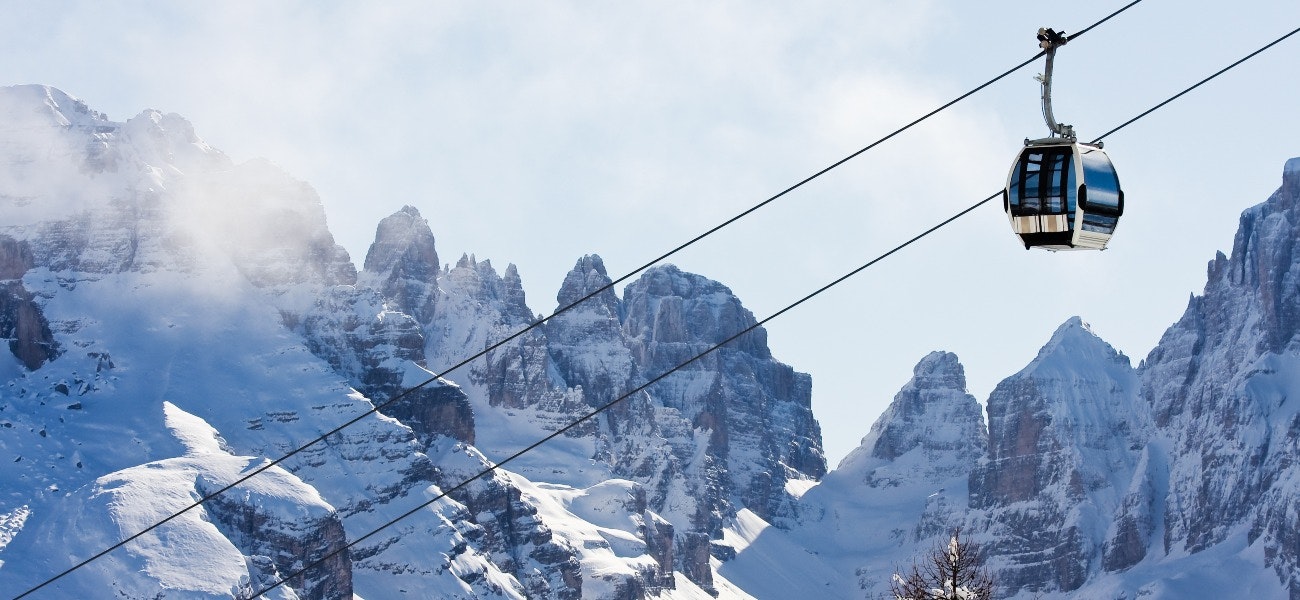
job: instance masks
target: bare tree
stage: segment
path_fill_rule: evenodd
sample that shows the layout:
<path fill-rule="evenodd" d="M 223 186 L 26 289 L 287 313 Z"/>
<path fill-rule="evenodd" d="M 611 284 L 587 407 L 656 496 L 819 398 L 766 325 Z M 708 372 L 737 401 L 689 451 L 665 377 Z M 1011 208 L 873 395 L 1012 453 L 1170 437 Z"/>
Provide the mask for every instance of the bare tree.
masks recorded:
<path fill-rule="evenodd" d="M 910 572 L 905 575 L 896 573 L 891 582 L 891 591 L 897 600 L 991 600 L 994 587 L 993 577 L 982 567 L 982 558 L 979 553 L 978 546 L 966 539 L 961 538 L 961 531 L 958 527 L 946 545 L 939 545 L 932 549 L 929 554 L 912 565 Z"/>

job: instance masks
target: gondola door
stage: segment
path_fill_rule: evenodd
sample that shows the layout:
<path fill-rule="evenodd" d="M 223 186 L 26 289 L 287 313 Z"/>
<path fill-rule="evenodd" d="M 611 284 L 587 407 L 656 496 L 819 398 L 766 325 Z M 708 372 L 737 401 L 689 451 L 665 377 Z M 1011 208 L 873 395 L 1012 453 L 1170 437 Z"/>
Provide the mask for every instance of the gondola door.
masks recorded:
<path fill-rule="evenodd" d="M 1004 204 L 1014 232 L 1019 235 L 1026 248 L 1041 247 L 1048 249 L 1069 249 L 1072 245 L 1077 197 L 1077 179 L 1072 144 L 1040 146 L 1026 146 L 1009 175 Z"/>

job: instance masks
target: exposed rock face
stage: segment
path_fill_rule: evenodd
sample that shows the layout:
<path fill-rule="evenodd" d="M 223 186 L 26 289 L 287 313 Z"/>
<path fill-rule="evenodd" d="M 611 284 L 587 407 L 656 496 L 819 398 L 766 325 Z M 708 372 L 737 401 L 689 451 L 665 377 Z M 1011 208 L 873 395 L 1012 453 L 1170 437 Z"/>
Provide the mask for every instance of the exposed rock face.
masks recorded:
<path fill-rule="evenodd" d="M 607 470 L 607 477 L 625 478 L 644 485 L 648 510 L 673 524 L 674 543 L 654 545 L 668 561 L 702 587 L 711 588 L 710 539 L 720 534 L 723 522 L 743 505 L 766 517 L 792 514 L 794 504 L 784 488 L 786 480 L 817 478 L 825 472 L 818 426 L 810 411 L 811 379 L 772 359 L 761 328 L 646 390 L 610 406 L 599 416 L 565 432 L 568 437 L 593 443 L 592 457 Z M 595 296 L 497 348 L 469 366 L 468 388 L 471 397 L 481 393 L 480 411 L 506 411 L 553 431 L 619 398 L 686 359 L 754 324 L 754 318 L 724 285 L 668 266 L 651 269 L 618 299 L 600 256 L 582 256 L 566 277 L 556 298 L 561 310 L 591 294 Z M 430 363 L 451 366 L 527 327 L 533 321 L 512 267 L 500 278 L 487 262 L 466 256 L 440 275 L 434 321 L 424 326 Z M 526 476 L 545 478 L 553 473 L 518 466 Z M 652 579 L 637 585 L 648 590 L 666 585 Z M 501 446 L 517 448 L 518 443 L 503 439 Z"/>
<path fill-rule="evenodd" d="M 474 439 L 473 412 L 464 394 L 454 385 L 440 379 L 420 366 L 424 363 L 424 339 L 419 324 L 409 315 L 389 309 L 376 291 L 339 285 L 323 293 L 313 308 L 304 316 L 301 329 L 312 352 L 328 361 L 337 372 L 346 376 L 356 389 L 383 406 L 381 411 L 409 425 L 426 447 L 437 435 L 446 435 L 470 444 Z"/>
<path fill-rule="evenodd" d="M 1300 598 L 1300 552 L 1297 545 L 1295 481 L 1300 424 L 1292 398 L 1300 392 L 1288 377 L 1300 367 L 1300 349 L 1296 342 L 1300 324 L 1300 258 L 1296 244 L 1300 229 L 1300 159 L 1291 159 L 1285 166 L 1282 187 L 1264 203 L 1243 212 L 1230 259 L 1220 253 L 1208 267 L 1208 281 L 1203 295 L 1192 299 L 1183 317 L 1168 331 L 1142 367 L 1143 393 L 1168 444 L 1168 496 L 1144 499 L 1151 511 L 1164 516 L 1163 552 L 1203 551 L 1225 540 L 1236 526 L 1250 524 L 1250 541 L 1262 540 L 1267 564 L 1275 570 L 1293 599 Z"/>
<path fill-rule="evenodd" d="M 287 521 L 262 509 L 258 504 L 236 494 L 218 496 L 204 505 L 213 522 L 249 557 L 250 571 L 260 571 L 264 577 L 249 592 L 255 592 L 320 560 L 324 562 L 288 580 L 285 585 L 299 591 L 299 597 L 305 600 L 348 600 L 352 598 L 352 566 L 349 554 L 345 549 L 347 541 L 343 525 L 334 512 L 309 518 Z M 212 484 L 200 480 L 196 490 L 206 496 L 220 488 L 208 488 Z"/>
<path fill-rule="evenodd" d="M 419 323 L 429 323 L 433 318 L 440 265 L 431 230 L 416 208 L 407 205 L 398 212 L 382 220 L 377 228 L 376 237 L 367 254 L 363 270 L 373 281 L 369 282 L 398 310 L 412 316 Z"/>
<path fill-rule="evenodd" d="M 20 279 L 30 269 L 35 265 L 35 261 L 30 244 L 25 241 L 20 241 L 7 236 L 0 235 L 0 280 L 13 280 Z"/>
<path fill-rule="evenodd" d="M 846 457 L 842 465 L 874 458 L 879 466 L 864 473 L 864 483 L 874 486 L 891 487 L 916 478 L 938 482 L 969 473 L 971 468 L 984 454 L 987 441 L 981 406 L 967 391 L 964 370 L 953 353 L 935 352 L 925 357 L 914 369 L 913 377 L 896 396 L 856 450 Z M 885 466 L 909 454 L 920 453 L 903 471 Z"/>
<path fill-rule="evenodd" d="M 0 234 L 0 339 L 7 340 L 11 352 L 30 370 L 35 370 L 48 361 L 57 357 L 60 351 L 51 331 L 48 322 L 35 299 L 23 285 L 21 279 L 24 274 L 35 265 L 35 260 L 29 243 Z"/>
<path fill-rule="evenodd" d="M 667 589 L 676 588 L 673 574 L 676 564 L 674 556 L 675 537 L 673 525 L 647 509 L 645 489 L 639 486 L 632 511 L 642 516 L 641 537 L 646 544 L 647 553 L 652 557 L 659 568 L 649 579 L 647 591 L 653 593 Z"/>
<path fill-rule="evenodd" d="M 987 511 L 982 517 L 992 521 L 986 527 L 1002 527 L 1007 532 L 988 545 L 988 551 L 1000 558 L 999 584 L 1013 591 L 1026 587 L 1038 590 L 1046 581 L 1050 587 L 1067 591 L 1077 590 L 1098 567 L 1097 561 L 1117 495 L 1128 489 L 1136 460 L 1134 451 L 1147 441 L 1146 416 L 1136 400 L 1139 384 L 1127 358 L 1091 333 L 1077 317 L 1061 326 L 1030 366 L 999 384 L 989 399 L 988 461 L 970 476 L 970 507 Z"/>
<path fill-rule="evenodd" d="M 544 329 L 534 328 L 503 344 L 501 342 L 528 328 L 535 320 L 526 303 L 521 280 L 514 264 L 508 265 L 504 275 L 499 275 L 489 260 L 479 261 L 472 255 L 463 255 L 455 266 L 442 273 L 439 280 L 440 303 L 433 321 L 426 324 L 429 357 L 438 368 L 448 369 L 493 346 L 497 346 L 482 359 L 467 366 L 457 377 L 481 386 L 486 390 L 488 405 L 502 408 L 530 408 L 550 412 L 557 424 L 582 406 L 581 394 L 555 387 L 551 374 L 552 362 Z"/>
<path fill-rule="evenodd" d="M 629 385 L 633 372 L 633 360 L 621 330 L 621 307 L 601 258 L 595 255 L 583 256 L 567 275 L 557 296 L 557 310 L 566 308 L 603 289 L 595 296 L 551 319 L 546 326 L 547 347 L 553 364 L 566 385 L 583 389 L 586 402 L 593 407 L 603 406 L 631 389 Z"/>
<path fill-rule="evenodd" d="M 714 591 L 713 573 L 709 566 L 710 550 L 710 539 L 707 533 L 699 531 L 692 531 L 678 535 L 679 551 L 678 567 L 686 577 L 707 591 Z"/>
<path fill-rule="evenodd" d="M 576 600 L 582 597 L 581 566 L 575 550 L 554 537 L 552 531 L 540 518 L 537 510 L 523 499 L 521 490 L 506 476 L 496 473 L 470 480 L 486 468 L 487 460 L 471 448 L 455 443 L 435 454 L 435 458 L 442 467 L 439 483 L 448 489 L 468 481 L 464 487 L 450 492 L 451 496 L 466 506 L 464 517 L 481 527 L 466 537 L 492 556 L 494 562 L 504 570 L 515 575 L 528 597 Z"/>
<path fill-rule="evenodd" d="M 1168 477 L 1168 471 L 1163 454 L 1156 446 L 1147 446 L 1141 452 L 1129 487 L 1116 510 L 1103 547 L 1102 566 L 1105 571 L 1123 571 L 1136 565 L 1147 556 L 1156 528 L 1163 522 L 1163 515 L 1157 510 L 1160 505 L 1159 491 Z"/>
<path fill-rule="evenodd" d="M 60 348 L 53 336 L 48 322 L 34 298 L 22 285 L 20 281 L 0 282 L 0 338 L 8 341 L 9 348 L 13 355 L 19 359 L 27 369 L 34 371 L 60 354 Z"/>
<path fill-rule="evenodd" d="M 811 413 L 811 378 L 773 359 L 766 345 L 766 331 L 759 327 L 652 386 L 648 392 L 666 407 L 674 409 L 695 428 L 709 431 L 708 456 L 716 462 L 716 469 L 707 469 L 708 488 L 726 490 L 720 498 L 701 506 L 695 523 L 707 532 L 732 510 L 727 504 L 735 499 L 767 520 L 789 511 L 784 485 L 788 478 L 820 478 L 826 469 L 820 445 L 820 428 Z M 756 319 L 724 285 L 670 266 L 652 268 L 625 290 L 623 330 L 640 378 L 650 380 L 754 325 Z"/>

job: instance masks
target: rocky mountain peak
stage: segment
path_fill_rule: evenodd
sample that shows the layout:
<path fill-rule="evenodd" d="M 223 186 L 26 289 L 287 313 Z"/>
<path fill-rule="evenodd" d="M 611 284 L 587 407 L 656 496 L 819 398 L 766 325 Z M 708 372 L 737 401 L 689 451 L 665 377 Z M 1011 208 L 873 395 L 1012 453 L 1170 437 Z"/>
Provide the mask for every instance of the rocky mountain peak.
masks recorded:
<path fill-rule="evenodd" d="M 365 259 L 363 268 L 366 272 L 415 280 L 427 283 L 435 282 L 440 263 L 435 247 L 434 237 L 426 219 L 422 218 L 417 208 L 408 205 L 381 221 L 377 227 L 375 240 L 370 247 Z"/>
<path fill-rule="evenodd" d="M 323 207 L 311 187 L 263 159 L 234 165 L 227 156 L 203 143 L 187 120 L 177 115 L 148 109 L 124 123 L 111 121 L 68 94 L 42 85 L 0 88 L 0 154 L 7 158 L 0 167 L 0 183 L 6 196 L 17 199 L 0 207 L 0 234 L 30 243 L 34 265 L 89 278 L 124 272 L 231 273 L 231 265 L 244 279 L 268 293 L 289 322 L 309 306 L 313 291 L 329 285 L 355 282 L 356 272 L 347 253 L 335 243 L 326 225 Z"/>
<path fill-rule="evenodd" d="M 1300 157 L 1288 159 L 1284 164 L 1282 189 L 1290 191 L 1295 196 L 1300 190 Z"/>
<path fill-rule="evenodd" d="M 474 254 L 464 253 L 457 261 L 455 266 L 441 273 L 438 283 L 444 298 L 452 297 L 459 298 L 458 302 L 471 301 L 495 315 L 487 319 L 496 325 L 512 328 L 531 323 L 533 319 L 532 310 L 527 306 L 522 280 L 515 265 L 509 263 L 504 274 L 498 274 L 490 259 L 478 260 Z M 504 337 L 508 332 L 501 331 L 495 334 Z"/>
<path fill-rule="evenodd" d="M 1146 415 L 1134 401 L 1138 386 L 1136 375 L 1127 358 L 1094 334 L 1080 318 L 1073 317 L 1060 326 L 1034 360 L 1017 374 L 1004 380 L 995 388 L 988 401 L 990 458 L 997 460 L 1048 455 L 1063 448 L 1085 446 L 1104 448 L 1147 423 Z M 1030 488 L 1041 492 L 1041 487 L 1031 486 L 1020 491 L 1031 495 Z"/>
<path fill-rule="evenodd" d="M 841 462 L 840 468 L 864 471 L 863 478 L 868 484 L 887 486 L 900 485 L 904 470 L 909 480 L 919 475 L 921 480 L 937 482 L 968 473 L 972 465 L 984 452 L 986 437 L 982 409 L 974 397 L 967 392 L 964 369 L 955 354 L 947 352 L 933 352 L 922 359 L 914 369 L 914 376 L 895 396 L 892 403 L 875 423 L 859 447 Z M 871 472 L 883 466 L 882 461 L 896 461 L 911 453 L 917 455 L 902 468 L 885 468 L 877 473 Z"/>
<path fill-rule="evenodd" d="M 158 110 L 148 109 L 129 119 L 121 127 L 121 131 L 132 138 L 136 143 L 145 142 L 145 146 L 158 151 L 173 151 L 172 160 L 178 159 L 174 150 L 191 150 L 182 156 L 186 158 L 201 156 L 211 157 L 218 156 L 225 160 L 224 155 L 207 145 L 197 134 L 191 122 L 177 113 L 164 113 Z M 162 157 L 156 155 L 149 158 L 156 160 Z M 106 123 L 96 125 L 101 130 Z"/>
<path fill-rule="evenodd" d="M 1295 278 L 1300 276 L 1300 250 L 1295 242 L 1300 235 L 1300 159 L 1290 159 L 1284 167 L 1282 185 L 1267 201 L 1244 211 L 1241 216 L 1231 255 L 1226 261 L 1218 258 L 1211 264 L 1209 281 L 1205 290 L 1205 334 L 1212 339 L 1224 339 L 1231 336 L 1245 335 L 1256 340 L 1259 346 L 1256 351 L 1279 352 L 1300 330 L 1300 292 L 1295 284 Z M 1232 320 L 1215 317 L 1213 309 L 1226 303 L 1249 305 L 1257 309 L 1262 319 L 1247 330 L 1240 329 Z"/>
<path fill-rule="evenodd" d="M 1127 358 L 1096 335 L 1077 316 L 1064 322 L 1028 367 L 998 384 L 988 400 L 988 461 L 979 465 L 969 477 L 969 504 L 1006 528 L 1011 535 L 994 543 L 989 549 L 1007 557 L 1008 564 L 998 576 L 1010 590 L 1046 581 L 1066 592 L 1082 586 L 1095 565 L 1107 531 L 1107 518 L 1116 508 L 1115 498 L 1127 488 L 1138 457 L 1131 450 L 1142 447 L 1149 432 L 1149 415 L 1137 396 L 1141 385 Z M 1046 527 L 1061 534 L 1048 539 L 1034 534 Z"/>
<path fill-rule="evenodd" d="M 654 355 L 677 357 L 673 350 L 683 344 L 690 346 L 705 346 L 719 343 L 755 324 L 756 320 L 729 288 L 718 282 L 695 274 L 682 271 L 674 265 L 662 265 L 647 270 L 642 277 L 628 286 L 624 294 L 625 319 L 623 328 L 628 337 L 636 340 L 642 360 L 655 361 Z M 728 347 L 748 353 L 759 359 L 770 358 L 765 329 L 760 327 L 730 343 Z"/>
<path fill-rule="evenodd" d="M 943 389 L 964 392 L 966 387 L 965 371 L 957 356 L 950 352 L 935 351 L 929 354 L 921 359 L 913 370 L 913 379 L 907 385 L 918 388 Z"/>
<path fill-rule="evenodd" d="M 582 256 L 577 262 L 574 267 L 566 276 L 557 295 L 558 308 L 564 308 L 613 283 L 608 275 L 602 258 L 595 254 Z M 585 302 L 577 310 L 586 311 L 597 310 L 617 318 L 620 313 L 618 299 L 612 286 Z"/>
<path fill-rule="evenodd" d="M 12 123 L 26 121 L 34 118 L 56 127 L 75 128 L 95 127 L 107 123 L 107 118 L 104 114 L 90 109 L 86 103 L 56 88 L 44 85 L 17 85 L 0 88 L 0 114 L 5 116 L 5 122 Z"/>
<path fill-rule="evenodd" d="M 597 254 L 582 256 L 565 278 L 557 295 L 559 308 L 565 308 L 602 288 L 606 288 L 595 296 L 554 317 L 547 325 L 546 332 L 550 354 L 555 366 L 570 387 L 582 387 L 592 405 L 602 405 L 625 392 L 634 373 L 631 356 L 620 329 L 620 303 L 612 287 L 602 259 Z"/>
<path fill-rule="evenodd" d="M 521 277 L 515 264 L 509 262 L 502 276 L 503 290 L 502 300 L 517 322 L 531 322 L 532 312 L 526 302 L 526 297 Z"/>
<path fill-rule="evenodd" d="M 1021 373 L 1026 375 L 1040 371 L 1053 372 L 1069 369 L 1087 370 L 1095 368 L 1106 368 L 1119 367 L 1125 369 L 1132 367 L 1128 357 L 1119 352 L 1093 332 L 1090 325 L 1077 316 L 1068 319 L 1058 327 L 1049 340 L 1040 350 L 1037 356 Z"/>
<path fill-rule="evenodd" d="M 405 206 L 401 210 L 383 219 L 377 227 L 375 240 L 368 250 L 363 271 L 369 283 L 379 289 L 395 308 L 413 316 L 421 323 L 428 323 L 433 318 L 437 296 L 437 278 L 439 274 L 439 260 L 435 247 L 435 240 L 427 222 L 415 207 Z"/>

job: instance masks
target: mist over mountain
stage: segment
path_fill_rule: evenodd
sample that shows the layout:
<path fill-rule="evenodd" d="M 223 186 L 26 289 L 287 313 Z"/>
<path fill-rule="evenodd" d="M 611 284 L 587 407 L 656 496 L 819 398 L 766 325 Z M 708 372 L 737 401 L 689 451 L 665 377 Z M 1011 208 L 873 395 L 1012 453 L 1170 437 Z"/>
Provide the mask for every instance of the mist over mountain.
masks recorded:
<path fill-rule="evenodd" d="M 979 544 L 1007 597 L 1191 598 L 1300 597 L 1299 414 L 1288 398 L 1300 395 L 1299 159 L 1287 161 L 1280 190 L 1242 215 L 1232 254 L 1211 261 L 1205 290 L 1137 367 L 1075 317 L 1059 326 L 1033 361 L 998 385 L 983 406 L 968 391 L 959 357 L 942 351 L 926 356 L 857 449 L 831 470 L 825 460 L 810 376 L 776 359 L 761 327 L 648 386 L 648 382 L 757 322 L 725 284 L 667 265 L 655 266 L 618 291 L 598 254 L 576 257 L 552 304 L 529 304 L 518 269 L 469 254 L 443 263 L 431 224 L 411 205 L 382 220 L 360 269 L 334 239 L 315 191 L 265 160 L 236 163 L 202 141 L 183 117 L 150 110 L 118 123 L 56 88 L 0 87 L 0 335 L 8 344 L 0 359 L 0 589 L 20 593 L 355 418 L 355 423 L 47 586 L 30 597 L 243 598 L 288 579 L 266 595 L 275 598 L 699 598 L 882 597 L 894 571 L 959 526 Z M 490 467 L 561 428 L 559 437 L 480 477 Z M 513 339 L 538 318 L 592 296 Z"/>

